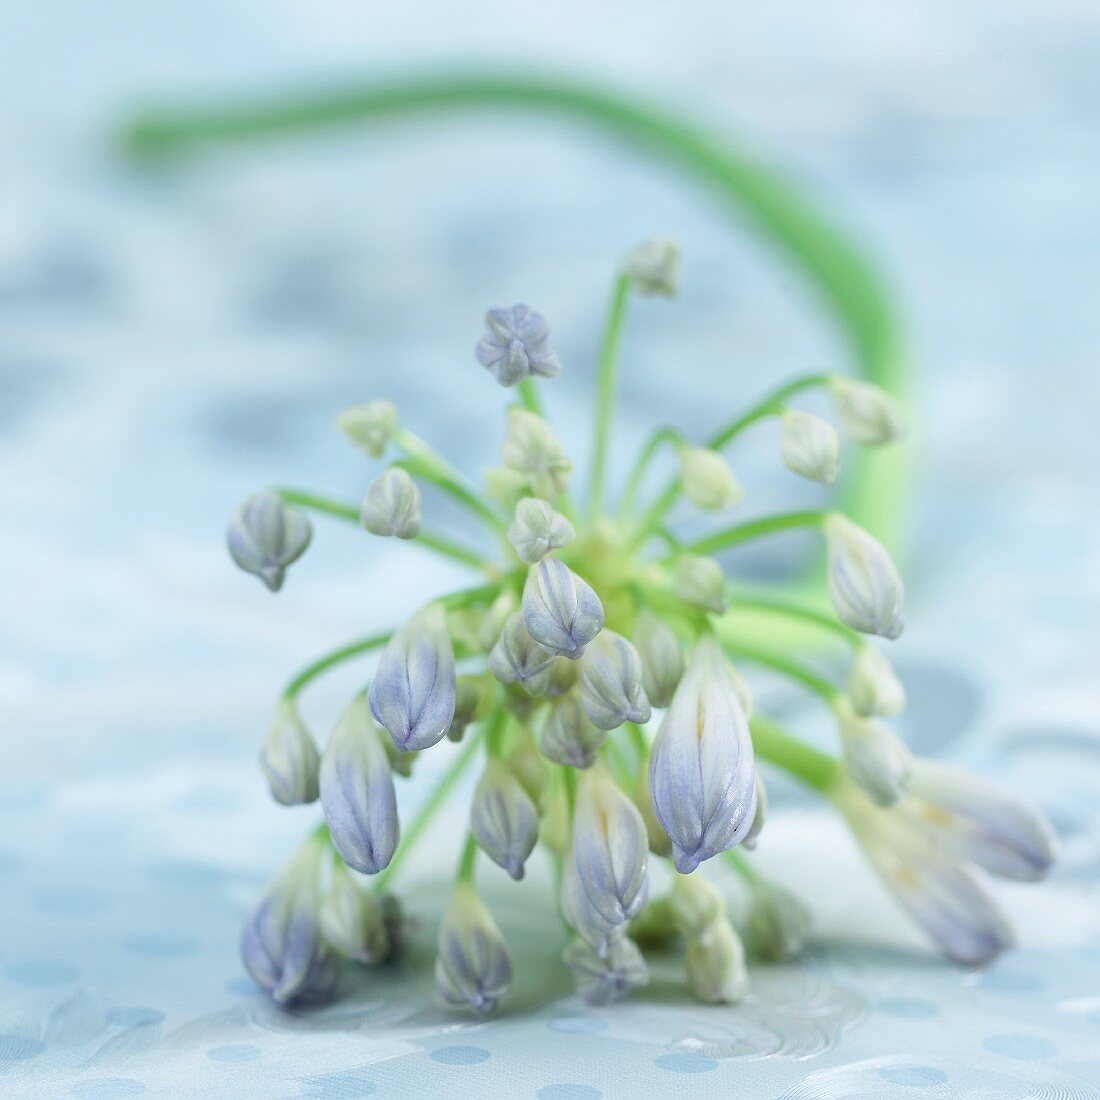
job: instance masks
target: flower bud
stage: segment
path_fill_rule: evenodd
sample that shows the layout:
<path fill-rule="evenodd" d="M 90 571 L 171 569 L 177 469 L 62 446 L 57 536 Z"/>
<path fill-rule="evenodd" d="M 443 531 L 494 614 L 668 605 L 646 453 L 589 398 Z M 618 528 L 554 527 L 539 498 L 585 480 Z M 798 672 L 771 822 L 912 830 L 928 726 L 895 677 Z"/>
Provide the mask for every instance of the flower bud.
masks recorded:
<path fill-rule="evenodd" d="M 701 936 L 713 923 L 726 918 L 726 905 L 723 896 L 713 884 L 701 875 L 679 876 L 674 877 L 672 892 L 669 897 L 669 912 L 677 931 L 687 939 Z"/>
<path fill-rule="evenodd" d="M 657 238 L 643 242 L 629 252 L 624 263 L 624 272 L 637 294 L 644 296 L 661 296 L 673 299 L 678 293 L 680 278 L 680 260 L 678 244 L 674 240 Z"/>
<path fill-rule="evenodd" d="M 786 890 L 762 879 L 755 879 L 752 884 L 750 901 L 746 924 L 746 934 L 750 946 L 757 956 L 767 961 L 780 961 L 795 957 L 800 953 L 810 933 L 811 917 L 805 906 Z"/>
<path fill-rule="evenodd" d="M 590 643 L 581 663 L 580 686 L 581 702 L 591 722 L 600 729 L 607 730 L 615 729 L 626 721 L 643 724 L 651 718 L 651 708 L 642 685 L 642 669 L 640 657 L 631 642 L 614 632 L 605 629 Z"/>
<path fill-rule="evenodd" d="M 845 377 L 836 377 L 830 380 L 829 387 L 837 416 L 845 433 L 856 442 L 865 445 L 877 445 L 890 442 L 899 437 L 903 429 L 901 413 L 894 399 L 879 386 Z"/>
<path fill-rule="evenodd" d="M 755 776 L 755 809 L 752 826 L 741 842 L 744 848 L 751 851 L 756 848 L 757 840 L 763 828 L 767 814 L 767 795 L 765 786 L 758 770 Z"/>
<path fill-rule="evenodd" d="M 248 918 L 242 931 L 240 946 L 242 961 L 253 979 L 279 1005 L 324 998 L 332 994 L 337 978 L 335 959 L 322 935 L 318 921 L 320 860 L 324 854 L 324 845 L 318 840 L 311 840 L 304 845 L 269 887 Z"/>
<path fill-rule="evenodd" d="M 516 777 L 498 758 L 490 757 L 474 793 L 470 817 L 472 834 L 486 854 L 517 881 L 524 876 L 524 863 L 534 848 L 538 834 L 538 812 L 536 806 Z"/>
<path fill-rule="evenodd" d="M 755 813 L 755 765 L 749 726 L 727 663 L 713 637 L 705 634 L 695 646 L 684 674 L 662 722 L 650 753 L 649 780 L 656 814 L 672 841 L 674 863 L 682 875 L 690 873 L 703 861 L 739 843 L 751 829 Z"/>
<path fill-rule="evenodd" d="M 524 304 L 517 304 L 509 308 L 490 309 L 485 316 L 487 332 L 475 348 L 478 361 L 491 372 L 500 385 L 510 388 L 529 376 L 554 377 L 561 371 L 561 362 L 548 346 L 549 327 L 544 317 Z"/>
<path fill-rule="evenodd" d="M 352 443 L 374 459 L 380 458 L 398 426 L 398 416 L 396 406 L 388 400 L 374 400 L 370 402 L 351 406 L 338 415 L 336 422 L 338 427 Z"/>
<path fill-rule="evenodd" d="M 398 843 L 399 823 L 392 774 L 387 755 L 375 731 L 366 701 L 360 694 L 349 704 L 329 739 L 322 760 L 320 778 L 320 798 L 333 845 L 347 865 L 365 874 L 375 874 L 389 864 Z"/>
<path fill-rule="evenodd" d="M 640 951 L 635 943 L 625 936 L 620 935 L 611 942 L 607 951 L 603 956 L 598 955 L 589 944 L 579 939 L 571 941 L 563 951 L 563 962 L 573 972 L 579 996 L 589 1005 L 606 1006 L 633 990 L 649 983 L 649 971 Z"/>
<path fill-rule="evenodd" d="M 547 422 L 536 414 L 523 409 L 513 408 L 508 411 L 507 430 L 502 449 L 502 456 L 505 466 L 524 476 L 533 496 L 552 500 L 566 491 L 573 463 L 564 455 L 560 444 Z"/>
<path fill-rule="evenodd" d="M 388 731 L 398 749 L 404 751 L 427 748 L 441 740 L 453 719 L 456 702 L 456 682 L 454 656 L 442 608 L 437 604 L 429 604 L 418 612 L 395 632 L 382 653 L 369 695 L 370 707 L 375 717 Z"/>
<path fill-rule="evenodd" d="M 737 504 L 743 497 L 743 489 L 733 475 L 725 459 L 715 450 L 686 445 L 680 447 L 680 475 L 684 494 L 693 505 L 705 511 L 720 511 Z"/>
<path fill-rule="evenodd" d="M 869 533 L 842 515 L 832 513 L 825 522 L 824 529 L 827 541 L 827 585 L 830 598 L 839 616 L 849 627 L 860 632 L 895 639 L 901 634 L 904 624 L 904 588 L 895 566 L 886 549 Z"/>
<path fill-rule="evenodd" d="M 574 815 L 573 856 L 578 877 L 588 901 L 603 920 L 615 926 L 623 924 L 640 910 L 646 899 L 648 839 L 641 815 L 612 779 L 601 763 L 580 773 Z"/>
<path fill-rule="evenodd" d="M 846 685 L 846 692 L 856 713 L 865 716 L 893 717 L 904 709 L 906 699 L 904 689 L 888 660 L 874 648 L 865 644 L 859 648 L 852 665 Z"/>
<path fill-rule="evenodd" d="M 454 1005 L 471 1006 L 480 1014 L 487 1015 L 495 1011 L 498 1001 L 510 988 L 512 973 L 506 942 L 489 912 L 470 883 L 461 881 L 456 886 L 439 928 L 435 969 L 436 986 L 443 999 Z"/>
<path fill-rule="evenodd" d="M 574 659 L 579 658 L 585 647 L 602 629 L 604 621 L 604 609 L 594 589 L 558 559 L 549 557 L 530 567 L 524 589 L 522 604 L 522 615 L 527 631 L 534 640 L 555 654 Z"/>
<path fill-rule="evenodd" d="M 320 925 L 327 943 L 340 955 L 366 964 L 376 964 L 385 960 L 390 952 L 390 943 L 383 908 L 378 899 L 358 882 L 354 872 L 340 862 L 334 865 L 331 883 L 320 908 Z"/>
<path fill-rule="evenodd" d="M 302 721 L 293 698 L 284 698 L 279 705 L 272 725 L 264 741 L 260 755 L 260 765 L 274 799 L 282 805 L 309 804 L 318 798 L 318 776 L 320 756 L 312 737 Z"/>
<path fill-rule="evenodd" d="M 408 473 L 400 467 L 390 467 L 377 477 L 371 484 L 361 507 L 360 516 L 362 525 L 368 532 L 380 536 L 393 536 L 403 539 L 414 539 L 421 530 L 420 491 Z"/>
<path fill-rule="evenodd" d="M 590 767 L 597 759 L 600 746 L 606 738 L 606 732 L 598 729 L 590 722 L 580 702 L 579 692 L 574 690 L 566 693 L 551 704 L 541 734 L 539 743 L 543 754 L 553 762 L 574 768 L 583 769 Z"/>
<path fill-rule="evenodd" d="M 676 562 L 674 578 L 675 593 L 684 601 L 716 614 L 723 614 L 727 608 L 726 580 L 722 569 L 717 562 L 708 557 L 684 554 Z"/>
<path fill-rule="evenodd" d="M 534 640 L 527 631 L 521 612 L 514 612 L 506 621 L 499 637 L 490 653 L 488 663 L 493 676 L 500 682 L 506 684 L 520 683 L 533 695 L 541 694 L 549 684 L 549 669 L 555 655 Z"/>
<path fill-rule="evenodd" d="M 227 547 L 235 563 L 244 571 L 258 576 L 273 593 L 281 588 L 287 567 L 300 557 L 309 545 L 312 533 L 310 521 L 302 511 L 287 506 L 278 494 L 272 491 L 263 491 L 248 498 L 237 509 L 226 531 Z"/>
<path fill-rule="evenodd" d="M 879 720 L 858 715 L 845 697 L 841 696 L 834 705 L 841 740 L 844 765 L 849 775 L 874 803 L 881 806 L 890 805 L 897 801 L 908 784 L 910 779 L 911 757 L 907 748 L 888 727 Z"/>
<path fill-rule="evenodd" d="M 802 477 L 828 485 L 835 481 L 839 470 L 840 444 L 836 431 L 829 423 L 819 417 L 789 408 L 782 413 L 781 456 L 782 462 L 788 469 Z"/>
<path fill-rule="evenodd" d="M 750 989 L 742 942 L 724 915 L 699 934 L 689 938 L 685 951 L 685 963 L 688 988 L 697 999 L 707 1004 L 723 1004 L 734 1003 L 744 998 Z"/>
<path fill-rule="evenodd" d="M 592 904 L 582 885 L 571 850 L 564 853 L 560 886 L 560 907 L 566 922 L 601 957 L 606 954 L 611 942 L 619 933 L 621 925 L 604 917 Z"/>
<path fill-rule="evenodd" d="M 633 640 L 642 663 L 644 690 L 652 706 L 660 708 L 667 707 L 683 672 L 683 654 L 675 634 L 667 624 L 646 608 L 638 614 Z"/>
<path fill-rule="evenodd" d="M 515 510 L 515 517 L 508 529 L 508 538 L 523 563 L 533 564 L 543 559 L 547 554 L 568 544 L 573 540 L 575 532 L 572 524 L 546 501 L 531 496 L 519 500 Z"/>
<path fill-rule="evenodd" d="M 455 711 L 447 731 L 447 738 L 453 742 L 461 741 L 467 727 L 475 720 L 481 701 L 481 686 L 479 678 L 462 676 L 456 679 L 456 696 Z"/>

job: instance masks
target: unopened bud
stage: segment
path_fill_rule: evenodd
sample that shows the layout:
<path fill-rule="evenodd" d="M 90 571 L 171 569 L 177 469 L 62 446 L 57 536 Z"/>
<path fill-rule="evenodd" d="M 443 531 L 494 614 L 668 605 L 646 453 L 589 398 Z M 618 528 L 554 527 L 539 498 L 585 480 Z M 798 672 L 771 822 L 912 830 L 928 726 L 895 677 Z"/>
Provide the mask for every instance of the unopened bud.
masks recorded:
<path fill-rule="evenodd" d="M 351 406 L 338 415 L 336 424 L 352 443 L 373 458 L 380 458 L 398 426 L 398 416 L 396 406 L 388 400 L 375 400 L 370 402 Z"/>
<path fill-rule="evenodd" d="M 845 433 L 856 442 L 865 445 L 876 445 L 888 443 L 899 437 L 903 430 L 902 416 L 895 400 L 880 386 L 841 376 L 831 379 L 829 386 L 837 416 Z"/>
<path fill-rule="evenodd" d="M 716 614 L 724 613 L 728 605 L 725 576 L 720 565 L 709 557 L 686 554 L 677 559 L 674 576 L 674 586 L 677 595 L 686 602 Z"/>
<path fill-rule="evenodd" d="M 381 536 L 392 536 L 404 539 L 415 538 L 421 530 L 420 491 L 408 473 L 400 467 L 390 467 L 373 481 L 361 506 L 360 517 L 362 525 L 368 532 Z"/>
<path fill-rule="evenodd" d="M 679 245 L 672 239 L 658 238 L 642 242 L 629 252 L 624 263 L 624 271 L 637 293 L 644 296 L 660 296 L 672 298 L 678 293 L 680 278 L 680 264 Z"/>
<path fill-rule="evenodd" d="M 713 449 L 684 445 L 680 449 L 680 473 L 683 490 L 689 501 L 697 507 L 707 511 L 720 511 L 737 504 L 743 497 L 743 489 L 733 475 L 725 459 Z"/>
<path fill-rule="evenodd" d="M 834 483 L 839 470 L 840 448 L 839 439 L 835 430 L 829 423 L 819 417 L 799 411 L 787 409 L 782 415 L 781 458 L 787 468 L 802 477 L 828 485 Z"/>
<path fill-rule="evenodd" d="M 272 491 L 263 491 L 250 497 L 238 507 L 227 529 L 226 536 L 228 549 L 235 563 L 244 571 L 258 576 L 271 592 L 281 589 L 287 567 L 300 557 L 308 547 L 312 533 L 310 521 L 302 511 L 287 506 L 280 496 Z"/>
<path fill-rule="evenodd" d="M 574 526 L 546 501 L 538 498 L 527 497 L 520 500 L 515 508 L 515 517 L 508 529 L 508 538 L 522 562 L 533 564 L 541 560 L 553 551 L 570 543 L 574 537 Z"/>

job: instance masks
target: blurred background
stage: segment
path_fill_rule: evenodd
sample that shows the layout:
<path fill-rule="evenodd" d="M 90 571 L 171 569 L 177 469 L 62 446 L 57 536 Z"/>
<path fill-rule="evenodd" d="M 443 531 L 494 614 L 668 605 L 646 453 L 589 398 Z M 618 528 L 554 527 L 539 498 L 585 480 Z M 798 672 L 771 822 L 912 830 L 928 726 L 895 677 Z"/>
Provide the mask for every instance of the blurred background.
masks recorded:
<path fill-rule="evenodd" d="M 1012 1057 L 998 1095 L 1100 1095 L 1098 847 L 1100 522 L 1096 517 L 1100 208 L 1100 14 L 1094 4 L 782 2 L 487 3 L 88 5 L 9 3 L 0 20 L 0 557 L 0 876 L 0 1067 L 17 1095 L 423 1095 L 461 1070 L 468 1089 L 581 1100 L 631 1095 L 637 1081 L 699 1069 L 703 1090 L 753 1079 L 765 1096 L 903 1095 L 925 1083 L 973 1096 Z M 812 809 L 792 796 L 762 857 L 815 908 L 821 937 L 808 966 L 760 977 L 757 1006 L 708 1013 L 662 992 L 601 1016 L 581 1011 L 525 920 L 549 895 L 501 891 L 502 923 L 525 942 L 516 1014 L 469 1037 L 433 1004 L 424 972 L 440 898 L 423 868 L 419 973 L 393 973 L 329 1016 L 279 1017 L 253 994 L 235 959 L 239 920 L 316 813 L 273 806 L 254 763 L 283 681 L 320 650 L 400 618 L 413 603 L 464 578 L 420 553 L 316 520 L 315 544 L 275 599 L 229 563 L 222 537 L 232 507 L 256 487 L 283 482 L 357 498 L 376 470 L 334 431 L 333 416 L 353 401 L 390 397 L 409 426 L 474 475 L 497 458 L 503 397 L 471 355 L 486 307 L 526 300 L 548 316 L 565 370 L 547 400 L 567 450 L 583 464 L 594 357 L 614 269 L 629 246 L 657 234 L 681 241 L 685 272 L 679 300 L 639 302 L 629 318 L 613 466 L 621 471 L 650 426 L 671 421 L 698 438 L 788 374 L 852 368 L 848 347 L 802 277 L 682 176 L 581 126 L 524 116 L 462 115 L 210 150 L 153 166 L 126 159 L 118 136 L 135 112 L 311 91 L 457 66 L 577 74 L 666 104 L 777 166 L 870 255 L 904 321 L 914 376 L 913 473 L 904 550 L 910 627 L 893 652 L 912 699 L 902 730 L 916 748 L 997 772 L 1042 800 L 1063 835 L 1066 859 L 1052 884 L 1014 899 L 1024 947 L 997 972 L 969 975 L 925 957 L 839 833 L 805 827 Z M 764 427 L 732 456 L 753 512 L 819 499 L 777 468 L 774 435 Z M 337 674 L 302 700 L 319 732 L 363 677 L 362 667 Z M 737 560 L 754 575 L 782 576 L 798 562 L 798 541 Z M 799 702 L 776 694 L 776 706 L 799 721 Z M 577 1075 L 578 1043 L 599 1068 Z"/>

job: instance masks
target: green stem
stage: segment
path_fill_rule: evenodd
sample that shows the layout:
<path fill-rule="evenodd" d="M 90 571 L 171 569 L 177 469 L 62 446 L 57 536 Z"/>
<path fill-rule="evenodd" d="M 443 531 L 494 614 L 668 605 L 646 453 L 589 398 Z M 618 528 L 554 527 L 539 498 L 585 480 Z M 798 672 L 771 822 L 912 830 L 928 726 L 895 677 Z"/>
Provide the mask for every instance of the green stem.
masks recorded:
<path fill-rule="evenodd" d="M 439 808 L 476 756 L 482 739 L 482 730 L 475 730 L 467 733 L 465 740 L 458 754 L 437 782 L 436 786 L 418 810 L 412 821 L 401 837 L 401 841 L 388 866 L 374 878 L 374 889 L 376 893 L 382 893 L 410 852 Z"/>
<path fill-rule="evenodd" d="M 456 877 L 458 883 L 471 883 L 473 879 L 474 869 L 478 846 L 472 833 L 468 831 Z"/>
<path fill-rule="evenodd" d="M 355 640 L 324 655 L 298 672 L 287 684 L 283 692 L 284 699 L 294 699 L 307 684 L 330 668 L 351 658 L 370 651 L 384 645 L 392 635 L 392 630 Z"/>
<path fill-rule="evenodd" d="M 432 550 L 441 555 L 482 570 L 490 568 L 488 562 L 479 554 L 475 551 L 465 548 L 445 537 L 422 529 L 412 541 Z"/>
<path fill-rule="evenodd" d="M 693 554 L 709 554 L 748 541 L 775 533 L 801 527 L 820 527 L 831 513 L 826 511 L 799 511 L 770 516 L 737 524 L 688 545 L 686 549 Z"/>
<path fill-rule="evenodd" d="M 644 765 L 648 758 L 649 752 L 649 744 L 645 733 L 640 726 L 634 723 L 626 723 L 627 730 L 640 763 Z"/>
<path fill-rule="evenodd" d="M 541 417 L 544 416 L 536 385 L 532 378 L 526 377 L 518 384 L 518 392 L 523 406 L 529 411 Z"/>
<path fill-rule="evenodd" d="M 827 384 L 832 376 L 827 374 L 811 374 L 794 379 L 778 387 L 744 414 L 721 429 L 708 441 L 707 446 L 718 451 L 750 425 L 766 417 L 782 413 L 788 398 L 805 389 Z"/>
<path fill-rule="evenodd" d="M 785 770 L 807 785 L 826 794 L 832 789 L 840 774 L 840 766 L 836 760 L 806 745 L 789 734 L 771 720 L 761 717 L 754 717 L 750 723 L 755 752 L 761 758 Z"/>
<path fill-rule="evenodd" d="M 660 524 L 669 510 L 676 501 L 680 493 L 682 485 L 678 476 L 670 481 L 666 487 L 640 519 L 631 538 L 628 543 L 628 549 L 633 550 L 642 544 Z"/>
<path fill-rule="evenodd" d="M 653 431 L 639 452 L 624 488 L 619 511 L 620 518 L 625 518 L 630 514 L 639 488 L 649 464 L 662 444 L 678 445 L 682 440 L 680 433 L 674 429 L 666 426 Z"/>
<path fill-rule="evenodd" d="M 830 704 L 842 693 L 827 680 L 817 675 L 800 663 L 779 655 L 748 647 L 723 643 L 723 647 L 728 654 L 772 669 L 797 682 Z"/>
<path fill-rule="evenodd" d="M 731 608 L 735 610 L 756 611 L 797 619 L 814 624 L 835 634 L 855 650 L 864 644 L 860 636 L 845 625 L 833 614 L 803 605 L 772 597 L 733 594 L 730 599 Z"/>
<path fill-rule="evenodd" d="M 593 518 L 599 515 L 602 507 L 607 453 L 615 397 L 619 346 L 630 286 L 629 276 L 621 273 L 614 286 L 598 368 L 594 420 L 594 430 L 588 504 L 589 514 Z"/>
<path fill-rule="evenodd" d="M 756 883 L 761 878 L 741 851 L 736 847 L 725 850 L 724 856 L 734 869 L 750 884 Z"/>
<path fill-rule="evenodd" d="M 307 491 L 282 487 L 278 487 L 274 490 L 285 503 L 302 507 L 348 521 L 358 525 L 360 521 L 360 507 L 354 504 Z"/>
<path fill-rule="evenodd" d="M 573 118 L 600 129 L 654 157 L 665 170 L 680 169 L 718 199 L 724 210 L 744 216 L 777 247 L 784 250 L 815 286 L 847 337 L 864 376 L 896 395 L 905 389 L 907 356 L 895 310 L 882 280 L 847 234 L 820 213 L 790 182 L 720 135 L 716 126 L 691 122 L 644 100 L 566 78 L 531 76 L 529 72 L 487 72 L 481 69 L 361 84 L 309 94 L 280 94 L 253 102 L 175 110 L 155 110 L 131 120 L 120 137 L 129 154 L 146 158 L 162 157 L 204 144 L 220 143 L 240 150 L 265 138 L 424 114 L 446 116 L 468 109 L 523 110 Z M 850 458 L 844 510 L 890 545 L 896 536 L 906 497 L 901 488 L 909 466 L 905 447 L 854 450 Z"/>

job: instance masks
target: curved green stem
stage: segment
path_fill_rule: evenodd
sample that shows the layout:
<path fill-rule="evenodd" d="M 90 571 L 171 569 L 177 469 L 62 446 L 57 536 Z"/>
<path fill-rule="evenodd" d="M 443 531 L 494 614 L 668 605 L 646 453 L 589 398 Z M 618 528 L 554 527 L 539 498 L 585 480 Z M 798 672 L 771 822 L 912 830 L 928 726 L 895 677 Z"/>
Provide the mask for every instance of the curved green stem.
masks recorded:
<path fill-rule="evenodd" d="M 793 737 L 771 720 L 759 716 L 753 718 L 750 723 L 754 747 L 757 756 L 785 770 L 805 784 L 823 793 L 828 793 L 834 786 L 840 774 L 840 766 L 837 760 L 814 749 Z"/>
<path fill-rule="evenodd" d="M 375 877 L 373 887 L 376 893 L 382 893 L 410 852 L 435 814 L 477 754 L 481 740 L 481 730 L 468 731 L 460 751 L 417 812 L 408 828 L 404 830 L 401 841 L 388 866 Z"/>
<path fill-rule="evenodd" d="M 731 609 L 763 612 L 800 620 L 817 625 L 823 629 L 835 634 L 855 650 L 864 644 L 860 636 L 845 625 L 833 614 L 800 604 L 790 602 L 779 598 L 763 596 L 741 595 L 734 593 L 731 597 Z"/>
<path fill-rule="evenodd" d="M 831 513 L 826 511 L 799 511 L 770 516 L 738 524 L 698 540 L 685 548 L 692 554 L 709 554 L 748 541 L 782 531 L 805 527 L 819 527 Z"/>
<path fill-rule="evenodd" d="M 161 157 L 203 144 L 222 143 L 239 148 L 246 143 L 306 131 L 389 120 L 423 112 L 442 116 L 469 109 L 522 110 L 571 117 L 590 124 L 657 158 L 664 168 L 684 171 L 731 212 L 745 214 L 757 229 L 791 257 L 817 289 L 845 333 L 864 376 L 898 396 L 906 387 L 906 353 L 894 308 L 880 278 L 847 234 L 817 211 L 792 184 L 704 124 L 698 125 L 643 100 L 567 78 L 518 73 L 486 73 L 484 69 L 354 85 L 332 91 L 272 97 L 257 102 L 192 109 L 151 111 L 132 120 L 120 136 L 128 153 L 146 158 Z M 851 475 L 845 485 L 845 511 L 889 545 L 895 541 L 905 495 L 900 489 L 909 465 L 905 447 L 854 451 L 848 464 Z"/>
<path fill-rule="evenodd" d="M 444 536 L 421 529 L 412 541 L 432 550 L 441 555 L 471 566 L 478 569 L 490 569 L 489 564 L 479 553 L 464 547 Z"/>
<path fill-rule="evenodd" d="M 797 393 L 808 388 L 827 384 L 832 376 L 827 374 L 813 374 L 796 378 L 778 387 L 745 413 L 720 430 L 708 441 L 707 446 L 716 450 L 720 449 L 753 423 L 770 416 L 782 413 L 787 399 Z"/>
<path fill-rule="evenodd" d="M 615 396 L 619 346 L 631 281 L 622 273 L 615 282 L 598 367 L 594 419 L 594 430 L 588 504 L 589 515 L 594 518 L 599 515 L 602 507 L 607 451 Z"/>
<path fill-rule="evenodd" d="M 540 416 L 544 416 L 536 385 L 532 378 L 526 377 L 518 384 L 518 392 L 523 406 L 529 411 Z"/>
<path fill-rule="evenodd" d="M 624 488 L 619 510 L 620 518 L 624 518 L 630 514 L 641 482 L 650 463 L 661 445 L 666 444 L 678 445 L 682 440 L 681 434 L 673 428 L 666 426 L 654 430 L 650 435 L 640 450 Z"/>
<path fill-rule="evenodd" d="M 302 507 L 359 525 L 360 520 L 360 509 L 357 505 L 308 491 L 282 487 L 276 487 L 274 490 L 285 503 Z"/>
<path fill-rule="evenodd" d="M 661 523 L 668 511 L 676 501 L 680 493 L 682 485 L 679 477 L 674 477 L 639 520 L 628 543 L 628 549 L 633 550 L 646 541 Z"/>
<path fill-rule="evenodd" d="M 473 881 L 474 870 L 478 847 L 472 831 L 468 831 L 455 881 L 462 883 L 469 883 Z"/>
<path fill-rule="evenodd" d="M 449 475 L 446 471 L 420 455 L 411 455 L 405 458 L 397 460 L 391 465 L 405 469 L 412 476 L 428 481 L 460 503 L 495 532 L 502 532 L 506 526 L 504 522 L 476 493 Z"/>
<path fill-rule="evenodd" d="M 830 704 L 841 694 L 840 690 L 827 680 L 819 676 L 803 665 L 786 657 L 750 647 L 732 644 L 722 642 L 725 653 L 771 669 L 800 684 Z"/>
<path fill-rule="evenodd" d="M 330 668 L 354 657 L 380 647 L 386 643 L 392 635 L 392 631 L 386 631 L 352 641 L 322 656 L 298 672 L 287 684 L 283 692 L 283 698 L 294 699 L 306 685 Z"/>

